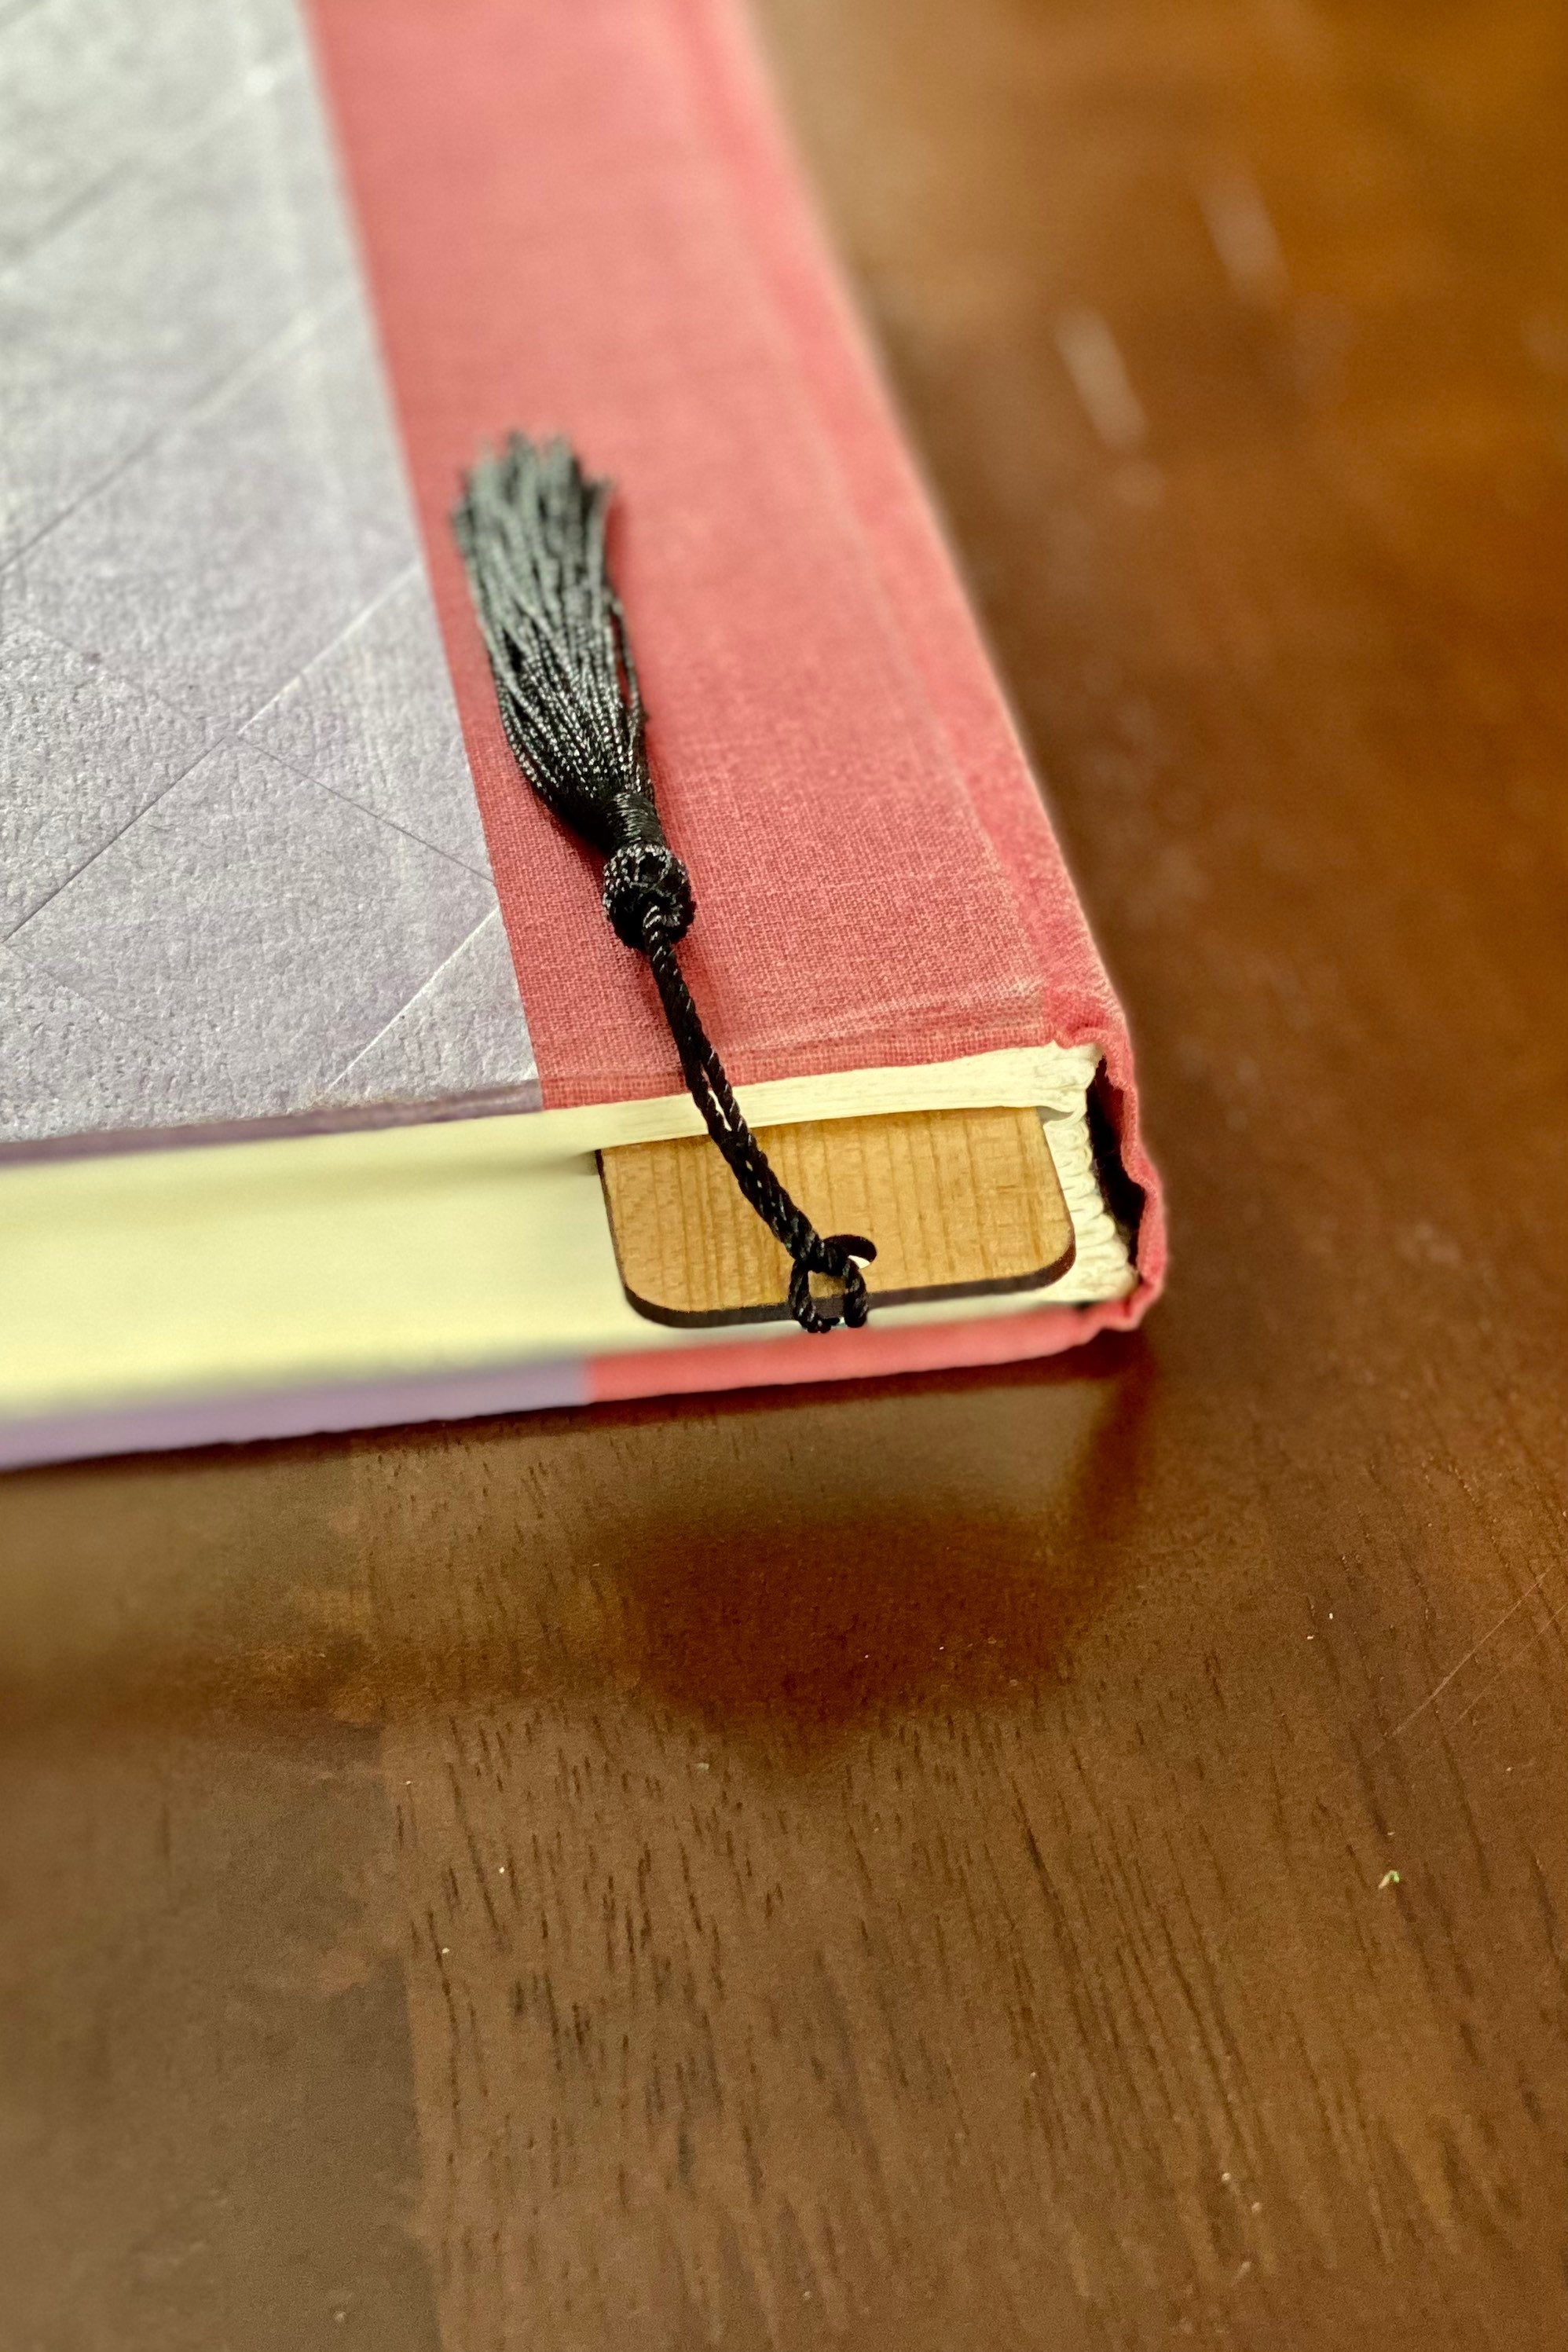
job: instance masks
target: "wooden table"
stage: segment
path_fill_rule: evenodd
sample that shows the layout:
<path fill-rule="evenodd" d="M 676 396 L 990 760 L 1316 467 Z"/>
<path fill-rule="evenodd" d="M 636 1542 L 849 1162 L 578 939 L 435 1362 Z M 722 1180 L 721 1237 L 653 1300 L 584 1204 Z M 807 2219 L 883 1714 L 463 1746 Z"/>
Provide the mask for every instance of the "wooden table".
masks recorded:
<path fill-rule="evenodd" d="M 1565 990 L 1568 334 L 1565 19 L 1544 0 L 770 0 L 766 23 L 822 188 L 971 573 L 1133 1024 L 1174 1212 L 1174 1286 L 1142 1339 L 1055 1367 L 791 1398 L 605 1412 L 37 1473 L 0 1492 L 5 1886 L 0 2339 L 8 2352 L 740 2352 L 1561 2347 L 1568 2338 L 1568 1706 L 1564 1706 Z"/>

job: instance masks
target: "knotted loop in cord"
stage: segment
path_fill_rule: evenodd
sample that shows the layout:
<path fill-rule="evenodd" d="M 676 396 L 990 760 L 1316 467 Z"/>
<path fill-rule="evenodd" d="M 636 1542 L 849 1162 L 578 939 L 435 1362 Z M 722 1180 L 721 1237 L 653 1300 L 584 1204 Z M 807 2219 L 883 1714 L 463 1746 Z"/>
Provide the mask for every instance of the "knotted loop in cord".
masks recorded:
<path fill-rule="evenodd" d="M 611 485 L 587 478 L 564 440 L 537 445 L 514 433 L 498 455 L 482 457 L 468 476 L 453 521 L 492 671 L 503 729 L 521 773 L 557 818 L 604 857 L 603 906 L 616 936 L 648 958 L 690 1093 L 742 1194 L 793 1259 L 789 1307 L 803 1329 L 815 1333 L 865 1324 L 869 1306 L 862 1266 L 877 1255 L 870 1241 L 854 1234 L 821 1235 L 782 1185 L 740 1110 L 679 970 L 675 951 L 696 911 L 689 876 L 663 837 L 646 747 L 645 716 L 635 657 L 607 564 L 605 541 Z M 814 1274 L 840 1286 L 839 1313 L 827 1316 L 810 1288 Z"/>
<path fill-rule="evenodd" d="M 822 1235 L 783 1185 L 740 1109 L 721 1061 L 702 1024 L 675 953 L 675 940 L 657 908 L 647 917 L 642 940 L 690 1093 L 742 1194 L 794 1261 L 787 1301 L 795 1321 L 808 1333 L 822 1335 L 840 1326 L 861 1328 L 868 1320 L 869 1300 L 861 1264 L 875 1260 L 876 1245 L 865 1236 L 845 1234 Z M 839 1313 L 826 1314 L 810 1288 L 814 1274 L 840 1285 Z"/>
<path fill-rule="evenodd" d="M 863 1236 L 842 1234 L 819 1237 L 818 1247 L 811 1257 L 798 1257 L 794 1263 L 788 1296 L 792 1314 L 803 1328 L 814 1334 L 831 1329 L 837 1320 L 850 1328 L 863 1328 L 868 1319 L 869 1305 L 866 1281 L 858 1260 L 868 1261 L 876 1256 L 875 1245 Z M 841 1307 L 837 1318 L 822 1316 L 809 1285 L 813 1272 L 837 1279 L 841 1286 Z"/>

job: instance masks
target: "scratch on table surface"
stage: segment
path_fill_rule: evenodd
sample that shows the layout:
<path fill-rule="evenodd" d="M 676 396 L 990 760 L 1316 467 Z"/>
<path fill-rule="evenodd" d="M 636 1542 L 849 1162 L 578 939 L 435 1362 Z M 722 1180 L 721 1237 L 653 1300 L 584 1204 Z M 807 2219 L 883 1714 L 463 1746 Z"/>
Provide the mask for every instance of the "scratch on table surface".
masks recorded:
<path fill-rule="evenodd" d="M 1388 1734 L 1388 1742 L 1398 1738 L 1422 1715 L 1427 1710 L 1464 1670 L 1509 1622 L 1561 1563 L 1552 1560 L 1536 1577 L 1435 1686 Z"/>
<path fill-rule="evenodd" d="M 1533 1626 L 1527 1639 L 1482 1686 L 1454 1720 L 1456 1725 L 1466 1721 L 1488 1694 L 1507 1673 L 1509 1668 L 1535 1641 L 1561 1625 L 1563 1619 L 1559 1612 L 1549 1612 L 1544 1621 Z"/>

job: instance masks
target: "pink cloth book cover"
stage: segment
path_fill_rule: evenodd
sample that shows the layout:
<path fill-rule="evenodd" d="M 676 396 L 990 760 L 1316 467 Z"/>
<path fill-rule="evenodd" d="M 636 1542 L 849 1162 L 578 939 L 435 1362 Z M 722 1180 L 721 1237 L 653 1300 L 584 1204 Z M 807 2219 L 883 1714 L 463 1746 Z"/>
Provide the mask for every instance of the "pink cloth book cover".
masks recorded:
<path fill-rule="evenodd" d="M 121 3 L 128 39 L 67 59 L 43 4 L 0 31 L 23 167 L 0 193 L 0 246 L 22 331 L 0 362 L 12 446 L 0 499 L 0 667 L 7 674 L 0 1003 L 10 1043 L 0 1090 L 0 1181 L 58 1159 L 483 1115 L 507 1118 L 671 1098 L 682 1077 L 655 988 L 601 916 L 597 866 L 519 781 L 449 520 L 462 473 L 510 430 L 568 434 L 595 474 L 614 477 L 613 569 L 635 641 L 664 827 L 696 878 L 700 916 L 681 951 L 693 993 L 739 1089 L 1054 1050 L 1090 1097 L 1107 1274 L 1004 1315 L 878 1322 L 862 1330 L 405 1367 L 397 1379 L 267 1381 L 220 1400 L 131 1398 L 119 1413 L 22 1413 L 11 1457 L 534 1404 L 1014 1360 L 1136 1323 L 1160 1287 L 1165 1245 L 1158 1183 L 1141 1140 L 1129 1037 L 939 532 L 784 143 L 745 23 L 729 0 L 311 0 Z"/>

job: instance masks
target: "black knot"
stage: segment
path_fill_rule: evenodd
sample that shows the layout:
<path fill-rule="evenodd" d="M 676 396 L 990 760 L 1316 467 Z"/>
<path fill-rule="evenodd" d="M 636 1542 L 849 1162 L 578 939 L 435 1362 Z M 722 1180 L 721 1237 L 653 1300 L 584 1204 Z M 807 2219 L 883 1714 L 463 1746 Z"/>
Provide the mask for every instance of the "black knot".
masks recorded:
<path fill-rule="evenodd" d="M 670 944 L 681 938 L 689 927 L 695 911 L 691 884 L 685 866 L 663 842 L 632 840 L 615 850 L 605 862 L 603 878 L 603 905 L 607 919 L 621 941 L 638 950 L 647 947 L 650 916 Z"/>
<path fill-rule="evenodd" d="M 866 1237 L 847 1233 L 820 1236 L 813 1234 L 811 1245 L 796 1257 L 790 1283 L 789 1304 L 792 1315 L 803 1329 L 814 1335 L 824 1334 L 840 1326 L 861 1328 L 868 1319 L 869 1301 L 861 1263 L 871 1263 L 877 1255 L 875 1244 Z M 821 1274 L 842 1286 L 838 1315 L 826 1316 L 814 1298 L 809 1283 L 812 1273 Z"/>

